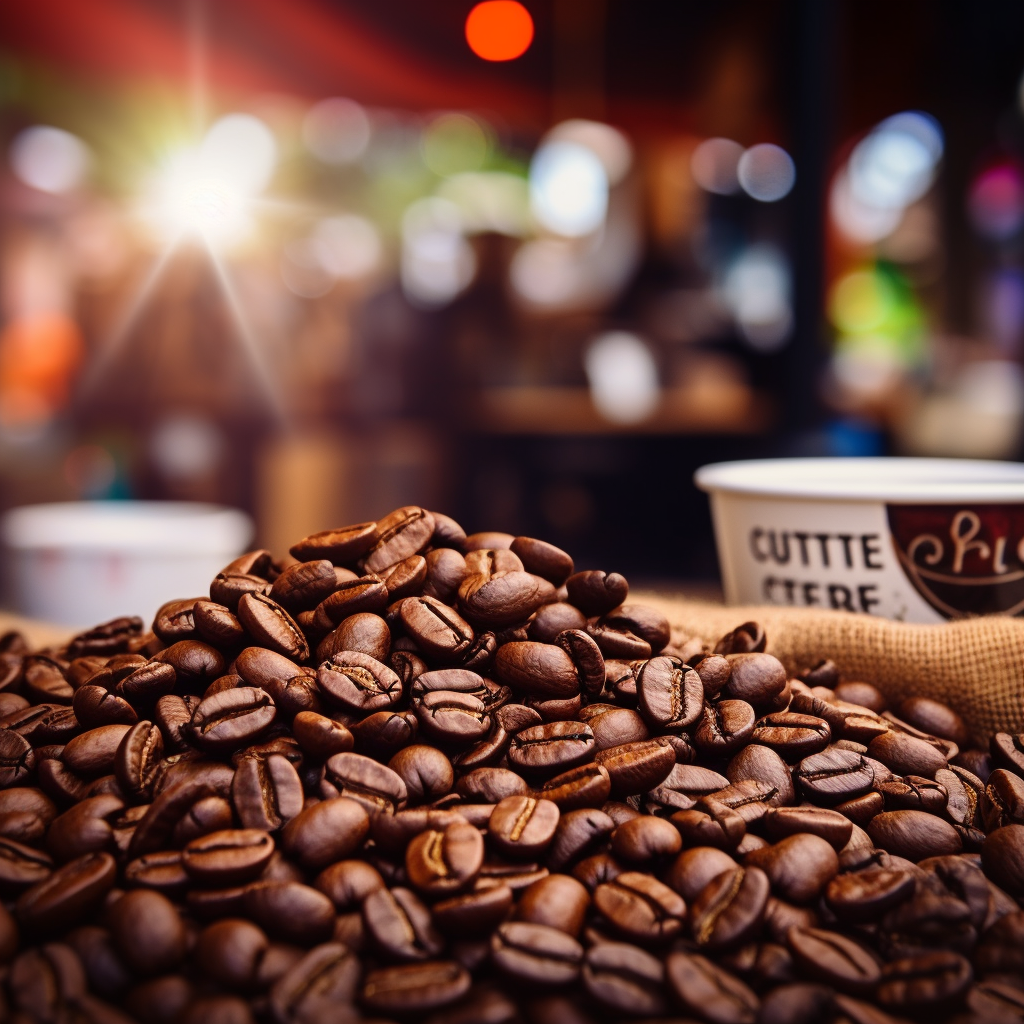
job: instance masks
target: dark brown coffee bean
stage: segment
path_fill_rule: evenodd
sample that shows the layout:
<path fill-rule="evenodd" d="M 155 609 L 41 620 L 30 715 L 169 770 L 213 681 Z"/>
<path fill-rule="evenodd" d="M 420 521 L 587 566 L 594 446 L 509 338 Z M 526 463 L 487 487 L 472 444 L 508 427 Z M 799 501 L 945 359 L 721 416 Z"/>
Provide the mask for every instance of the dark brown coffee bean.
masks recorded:
<path fill-rule="evenodd" d="M 375 713 L 359 722 L 352 722 L 350 728 L 358 753 L 372 756 L 381 760 L 389 759 L 398 750 L 414 741 L 418 733 L 419 725 L 415 714 L 411 711 L 386 711 Z"/>
<path fill-rule="evenodd" d="M 969 961 L 955 952 L 937 951 L 917 956 L 898 959 L 885 964 L 882 970 L 882 977 L 877 989 L 876 998 L 886 1008 L 899 1011 L 946 1007 L 965 992 L 973 980 L 973 972 Z"/>
<path fill-rule="evenodd" d="M 116 879 L 116 862 L 108 853 L 96 853 L 83 856 L 59 868 L 23 892 L 15 904 L 15 914 L 22 927 L 30 934 L 44 934 L 66 929 L 80 922 L 96 908 L 113 886 Z"/>
<path fill-rule="evenodd" d="M 750 740 L 756 719 L 753 707 L 743 700 L 727 699 L 714 704 L 705 704 L 694 732 L 694 742 L 699 752 L 709 756 L 722 756 L 731 754 Z"/>
<path fill-rule="evenodd" d="M 357 614 L 369 614 L 382 615 L 387 607 L 389 600 L 389 591 L 384 581 L 375 575 L 367 575 L 348 580 L 335 585 L 335 589 L 318 604 L 313 615 L 313 623 L 318 630 L 329 632 L 346 620 Z"/>
<path fill-rule="evenodd" d="M 559 808 L 552 801 L 527 796 L 506 797 L 495 806 L 488 819 L 488 840 L 495 850 L 505 856 L 520 860 L 539 857 L 552 841 L 560 816 Z"/>
<path fill-rule="evenodd" d="M 1015 825 L 1004 826 L 990 834 L 985 840 L 981 852 L 981 858 L 986 874 L 999 886 L 1015 898 L 1019 899 L 1024 896 L 1024 825 Z"/>
<path fill-rule="evenodd" d="M 341 943 L 331 942 L 317 946 L 291 965 L 275 982 L 269 994 L 269 1002 L 276 1021 L 313 1021 L 328 1020 L 336 1016 L 341 1008 L 352 1003 L 359 987 L 360 967 L 358 957 Z"/>
<path fill-rule="evenodd" d="M 302 562 L 324 559 L 331 561 L 335 565 L 343 565 L 352 563 L 367 553 L 373 545 L 377 536 L 377 522 L 367 522 L 346 527 L 324 531 L 308 536 L 289 549 L 292 556 Z"/>
<path fill-rule="evenodd" d="M 347 797 L 364 806 L 371 815 L 383 812 L 392 813 L 403 808 L 407 801 L 408 795 L 404 782 L 394 771 L 366 756 L 347 752 L 334 755 L 326 762 L 326 778 L 337 790 L 339 795 Z"/>
<path fill-rule="evenodd" d="M 214 695 L 201 701 L 194 711 L 187 731 L 190 739 L 197 746 L 210 751 L 228 751 L 250 743 L 272 724 L 276 716 L 276 707 L 270 695 L 263 690 L 252 687 L 238 687 Z"/>
<path fill-rule="evenodd" d="M 879 867 L 839 875 L 830 882 L 824 894 L 829 907 L 843 923 L 861 923 L 878 919 L 888 911 L 911 897 L 915 891 L 916 881 L 914 875 L 909 872 Z"/>
<path fill-rule="evenodd" d="M 879 715 L 886 710 L 887 703 L 885 697 L 877 687 L 870 683 L 858 681 L 843 681 L 836 684 L 834 688 L 834 695 L 837 700 L 865 707 Z"/>
<path fill-rule="evenodd" d="M 746 779 L 728 786 L 710 795 L 705 800 L 713 800 L 735 810 L 748 825 L 761 820 L 767 812 L 769 808 L 776 805 L 778 794 L 776 787 L 772 784 L 755 779 Z"/>
<path fill-rule="evenodd" d="M 256 881 L 245 887 L 243 901 L 245 914 L 265 931 L 270 937 L 308 947 L 328 940 L 333 932 L 335 917 L 333 905 L 325 895 L 317 890 L 295 881 Z"/>
<path fill-rule="evenodd" d="M 665 959 L 665 970 L 668 983 L 678 1003 L 686 1010 L 713 1024 L 753 1024 L 757 1019 L 759 1000 L 752 990 L 734 976 L 704 957 L 681 952 L 673 952 Z"/>
<path fill-rule="evenodd" d="M 710 699 L 718 696 L 728 683 L 731 672 L 731 666 L 728 658 L 717 654 L 713 654 L 701 658 L 692 666 L 701 680 L 704 691 L 705 698 Z"/>
<path fill-rule="evenodd" d="M 622 1013 L 660 1016 L 667 1010 L 664 988 L 664 968 L 658 959 L 636 946 L 624 943 L 609 942 L 593 946 L 587 951 L 581 975 L 587 992 L 602 1005 Z"/>
<path fill-rule="evenodd" d="M 426 693 L 414 703 L 414 710 L 424 734 L 438 742 L 463 747 L 483 739 L 491 730 L 492 720 L 483 701 L 471 694 L 453 691 L 435 690 Z"/>
<path fill-rule="evenodd" d="M 514 768 L 528 778 L 535 778 L 554 775 L 593 759 L 595 751 L 595 743 L 592 730 L 581 722 L 563 721 L 528 727 L 519 731 L 513 736 L 508 749 L 508 759 Z"/>
<path fill-rule="evenodd" d="M 831 740 L 831 731 L 827 722 L 817 717 L 789 712 L 779 712 L 761 718 L 755 725 L 751 739 L 753 743 L 766 745 L 791 763 L 824 750 Z"/>
<path fill-rule="evenodd" d="M 774 842 L 799 833 L 809 833 L 824 839 L 837 851 L 842 850 L 850 840 L 853 830 L 853 823 L 837 811 L 816 807 L 805 806 L 801 807 L 770 808 L 762 819 L 765 835 Z"/>
<path fill-rule="evenodd" d="M 414 506 L 407 506 L 393 512 L 377 523 L 376 540 L 363 558 L 362 564 L 369 572 L 378 572 L 422 551 L 430 542 L 435 526 L 434 515 L 427 510 Z"/>
<path fill-rule="evenodd" d="M 566 552 L 547 542 L 528 537 L 521 536 L 514 539 L 509 550 L 520 558 L 526 570 L 549 581 L 556 587 L 563 585 L 573 571 L 573 559 Z"/>
<path fill-rule="evenodd" d="M 627 660 L 629 661 L 647 659 L 654 653 L 650 643 L 641 635 L 634 631 L 634 623 L 628 619 L 621 617 L 615 611 L 588 622 L 587 631 L 606 658 Z"/>
<path fill-rule="evenodd" d="M 285 569 L 274 582 L 268 596 L 290 612 L 296 612 L 314 608 L 335 591 L 337 584 L 334 567 L 329 559 L 303 560 Z"/>
<path fill-rule="evenodd" d="M 697 846 L 686 850 L 679 854 L 666 874 L 665 879 L 666 883 L 683 897 L 688 905 L 692 905 L 703 889 L 712 879 L 726 871 L 734 869 L 736 864 L 732 857 L 721 849 Z"/>
<path fill-rule="evenodd" d="M 428 655 L 448 663 L 455 662 L 469 649 L 475 638 L 475 631 L 454 609 L 433 598 L 425 597 L 406 598 L 400 605 L 399 614 L 404 628 L 420 649 Z"/>
<path fill-rule="evenodd" d="M 694 670 L 686 666 L 677 658 L 657 657 L 648 661 L 638 673 L 636 685 L 640 711 L 656 730 L 673 731 L 684 729 L 696 722 L 703 708 L 704 688 L 699 676 Z"/>
<path fill-rule="evenodd" d="M 797 964 L 807 973 L 844 992 L 855 994 L 871 994 L 881 977 L 881 968 L 876 958 L 863 946 L 846 936 L 822 929 L 794 927 L 787 933 L 787 944 Z"/>
<path fill-rule="evenodd" d="M 798 905 L 808 903 L 817 898 L 839 871 L 839 862 L 835 850 L 826 840 L 808 833 L 800 833 L 786 837 L 764 849 L 747 854 L 745 865 L 761 868 L 769 878 L 774 894 L 780 898 Z"/>
<path fill-rule="evenodd" d="M 701 890 L 690 909 L 690 922 L 693 938 L 700 947 L 710 950 L 720 950 L 736 946 L 750 939 L 759 929 L 764 918 L 770 884 L 766 874 L 757 867 L 743 868 L 735 866 L 712 878 Z"/>
<path fill-rule="evenodd" d="M 38 789 L 27 787 L 12 787 L 0 791 L 0 836 L 20 842 L 34 844 L 42 840 L 50 823 L 57 815 L 57 808 L 53 801 Z"/>
<path fill-rule="evenodd" d="M 71 739 L 65 746 L 61 758 L 66 767 L 82 777 L 91 778 L 111 773 L 114 768 L 117 749 L 130 727 L 122 724 L 115 724 L 98 727 L 79 734 Z"/>
<path fill-rule="evenodd" d="M 568 770 L 546 781 L 538 791 L 538 795 L 556 804 L 563 813 L 581 808 L 600 807 L 611 795 L 611 778 L 607 769 L 602 765 L 591 762 Z"/>
<path fill-rule="evenodd" d="M 807 798 L 813 802 L 833 805 L 859 796 L 871 789 L 874 783 L 874 774 L 870 766 L 863 756 L 849 751 L 833 747 L 803 759 L 794 773 L 794 777 Z"/>
<path fill-rule="evenodd" d="M 35 747 L 53 743 L 64 743 L 78 732 L 81 727 L 72 709 L 55 704 L 39 704 L 17 710 L 0 719 L 0 732 L 12 732 L 22 737 Z"/>
<path fill-rule="evenodd" d="M 23 785 L 29 781 L 36 766 L 36 755 L 28 741 L 16 732 L 8 729 L 0 729 L 0 788 L 8 788 Z"/>
<path fill-rule="evenodd" d="M 177 850 L 170 850 L 144 855 L 129 862 L 124 869 L 124 880 L 126 888 L 146 888 L 158 891 L 172 899 L 180 899 L 184 897 L 190 883 L 190 878 L 183 865 L 181 852 Z"/>
<path fill-rule="evenodd" d="M 177 672 L 173 665 L 154 661 L 140 666 L 117 683 L 114 694 L 136 707 L 150 707 L 153 703 L 172 691 L 177 681 Z"/>
<path fill-rule="evenodd" d="M 697 765 L 676 764 L 661 784 L 646 793 L 645 803 L 653 807 L 661 808 L 668 812 L 692 808 L 700 797 L 717 791 L 729 785 L 729 779 L 718 773 Z"/>
<path fill-rule="evenodd" d="M 63 664 L 52 658 L 42 655 L 29 655 L 22 662 L 22 684 L 29 697 L 35 702 L 63 705 L 71 704 L 74 691 L 65 677 Z"/>
<path fill-rule="evenodd" d="M 900 775 L 910 774 L 932 778 L 937 770 L 946 767 L 947 758 L 926 741 L 902 733 L 890 731 L 870 741 L 868 752 L 871 757 L 880 761 L 894 772 Z"/>
<path fill-rule="evenodd" d="M 586 626 L 586 617 L 577 608 L 566 602 L 554 602 L 540 607 L 531 621 L 529 628 L 529 639 L 536 642 L 551 644 L 560 633 L 566 630 L 583 630 Z"/>
<path fill-rule="evenodd" d="M 745 835 L 746 824 L 743 818 L 732 808 L 710 797 L 701 797 L 693 808 L 674 812 L 669 820 L 678 831 L 684 843 L 689 846 L 709 846 L 735 852 Z"/>
<path fill-rule="evenodd" d="M 496 930 L 491 941 L 491 957 L 498 969 L 515 980 L 540 985 L 566 984 L 578 978 L 583 958 L 583 947 L 571 936 L 560 930 L 545 925 L 526 922 L 507 922 Z"/>
<path fill-rule="evenodd" d="M 362 917 L 368 935 L 376 948 L 389 959 L 402 960 L 428 960 L 439 955 L 445 944 L 431 921 L 429 911 L 413 892 L 403 887 L 381 889 L 370 893 L 362 904 Z"/>
<path fill-rule="evenodd" d="M 176 643 L 155 655 L 151 661 L 170 665 L 174 670 L 179 683 L 192 686 L 199 690 L 205 689 L 213 680 L 224 674 L 226 661 L 220 651 L 208 644 L 195 640 L 184 640 Z M 119 694 L 130 700 L 127 690 L 122 690 Z"/>
<path fill-rule="evenodd" d="M 578 695 L 580 688 L 580 677 L 575 662 L 561 646 L 530 641 L 505 643 L 498 650 L 495 658 L 494 671 L 497 680 L 511 687 L 514 692 L 541 699 L 563 699 Z"/>
<path fill-rule="evenodd" d="M 456 791 L 468 802 L 497 803 L 505 797 L 523 795 L 529 792 L 529 786 L 518 774 L 507 769 L 488 767 L 482 767 L 470 771 L 461 777 L 455 785 Z"/>
<path fill-rule="evenodd" d="M 227 607 L 212 601 L 200 600 L 194 605 L 193 614 L 197 635 L 209 643 L 219 647 L 230 647 L 241 644 L 246 638 L 245 628 L 236 616 Z"/>
<path fill-rule="evenodd" d="M 611 835 L 611 853 L 623 863 L 643 866 L 651 869 L 679 853 L 682 843 L 679 831 L 671 822 L 651 816 L 644 815 L 627 822 L 617 828 Z"/>
<path fill-rule="evenodd" d="M 272 838 L 264 832 L 253 829 L 233 829 L 208 834 L 192 841 L 185 848 L 182 854 L 182 864 L 189 875 L 202 885 L 216 887 L 226 887 L 240 884 L 258 878 L 274 852 L 274 843 Z"/>
<path fill-rule="evenodd" d="M 321 690 L 338 703 L 359 712 L 369 713 L 390 708 L 402 699 L 403 694 L 401 680 L 390 668 L 370 656 L 352 651 L 344 651 L 335 655 L 317 669 L 317 682 Z"/>
<path fill-rule="evenodd" d="M 785 688 L 787 676 L 783 665 L 773 656 L 758 652 L 734 653 L 729 655 L 730 673 L 729 681 L 723 691 L 724 697 L 745 701 L 756 708 L 767 709 L 775 698 Z"/>
<path fill-rule="evenodd" d="M 178 912 L 166 897 L 152 890 L 140 889 L 127 893 L 116 901 L 108 912 L 109 925 L 116 949 L 126 964 L 138 974 L 145 976 L 167 973 L 181 961 L 186 951 L 186 931 Z"/>
<path fill-rule="evenodd" d="M 477 628 L 498 630 L 524 621 L 542 605 L 554 599 L 554 587 L 546 580 L 527 572 L 511 570 L 492 574 L 472 573 L 464 578 L 458 589 L 458 607 L 463 616 Z"/>
<path fill-rule="evenodd" d="M 26 950 L 14 960 L 7 973 L 7 986 L 16 1014 L 8 1014 L 5 1004 L 5 1018 L 10 1017 L 46 1022 L 66 1019 L 71 1009 L 87 999 L 85 975 L 80 961 L 72 948 L 63 943 L 46 943 L 42 948 Z"/>
<path fill-rule="evenodd" d="M 262 577 L 254 574 L 221 572 L 215 577 L 210 586 L 210 598 L 233 613 L 237 614 L 238 603 L 245 594 L 254 593 L 269 594 L 272 585 Z M 189 623 L 194 627 L 192 612 L 195 602 L 192 602 L 192 608 L 177 610 L 174 614 L 180 621 L 183 627 Z M 197 637 L 199 633 L 182 628 L 180 635 L 175 634 L 174 639 L 187 639 Z M 172 602 L 173 605 L 186 604 L 188 602 Z M 154 621 L 154 630 L 156 633 L 156 621 Z M 157 635 L 163 638 L 158 631 Z"/>
<path fill-rule="evenodd" d="M 623 744 L 600 751 L 595 754 L 595 762 L 607 770 L 610 778 L 612 795 L 617 798 L 640 794 L 654 789 L 665 781 L 675 764 L 675 752 L 670 743 L 662 737 L 637 742 Z"/>
<path fill-rule="evenodd" d="M 979 802 L 977 810 L 977 819 L 987 832 L 1012 824 L 1024 824 L 1024 778 L 1004 769 L 996 769 L 990 776 Z"/>
<path fill-rule="evenodd" d="M 615 828 L 615 824 L 609 815 L 599 809 L 583 808 L 562 813 L 547 855 L 547 863 L 552 871 L 563 871 L 590 854 L 600 846 Z"/>
<path fill-rule="evenodd" d="M 439 749 L 425 745 L 412 745 L 396 753 L 388 762 L 388 767 L 401 777 L 406 786 L 409 802 L 416 804 L 435 801 L 450 792 L 454 783 L 454 773 L 451 762 Z"/>
<path fill-rule="evenodd" d="M 640 943 L 660 943 L 670 941 L 680 934 L 686 913 L 686 905 L 678 894 L 650 875 L 638 872 L 627 871 L 619 874 L 611 881 L 598 885 L 593 894 L 594 906 L 618 932 Z"/>
<path fill-rule="evenodd" d="M 266 757 L 245 757 L 239 763 L 233 778 L 231 800 L 239 820 L 244 828 L 272 832 L 281 828 L 302 810 L 304 800 L 301 781 L 295 769 L 285 756 L 272 754 Z"/>
<path fill-rule="evenodd" d="M 136 712 L 127 701 L 99 686 L 85 685 L 76 690 L 72 706 L 76 717 L 84 729 L 91 729 L 101 726 L 115 724 L 133 725 L 139 720 Z"/>
<path fill-rule="evenodd" d="M 105 851 L 114 852 L 114 841 L 112 823 L 124 808 L 123 800 L 108 793 L 84 799 L 54 819 L 48 830 L 46 844 L 48 850 L 58 863 L 65 863 L 88 853 Z"/>
<path fill-rule="evenodd" d="M 334 754 L 350 751 L 355 743 L 352 733 L 342 724 L 320 714 L 304 711 L 296 715 L 292 723 L 292 732 L 304 753 L 318 761 L 325 761 Z"/>
<path fill-rule="evenodd" d="M 283 607 L 266 594 L 249 593 L 242 596 L 238 604 L 238 618 L 256 644 L 298 661 L 306 661 L 309 657 L 309 647 L 304 635 L 294 620 Z"/>
<path fill-rule="evenodd" d="M 204 974 L 215 983 L 229 989 L 247 993 L 257 988 L 260 963 L 267 951 L 269 942 L 264 932 L 251 922 L 236 918 L 228 918 L 209 925 L 200 933 L 196 943 L 195 960 Z"/>
<path fill-rule="evenodd" d="M 962 844 L 959 836 L 950 824 L 935 815 L 915 810 L 885 811 L 875 816 L 868 824 L 867 831 L 876 846 L 898 856 L 916 862 L 927 857 L 958 853 L 962 851 Z"/>
<path fill-rule="evenodd" d="M 428 830 L 415 837 L 406 850 L 405 860 L 406 872 L 412 887 L 429 899 L 449 897 L 471 886 L 483 863 L 484 845 L 480 832 L 468 823 L 455 821 L 443 830 Z"/>
<path fill-rule="evenodd" d="M 233 828 L 235 823 L 234 811 L 231 801 L 219 796 L 208 796 L 197 800 L 178 821 L 172 834 L 172 843 L 176 846 L 184 846 L 193 840 L 217 831 Z"/>
<path fill-rule="evenodd" d="M 9 838 L 0 838 L 0 895 L 12 896 L 48 878 L 53 870 L 53 859 L 45 853 L 30 846 Z"/>
<path fill-rule="evenodd" d="M 163 755 L 163 740 L 160 729 L 150 721 L 142 721 L 133 726 L 123 737 L 115 755 L 114 768 L 118 781 L 125 793 L 135 800 L 149 798 L 158 765 Z"/>
<path fill-rule="evenodd" d="M 573 574 L 568 577 L 565 584 L 570 602 L 588 616 L 603 615 L 623 603 L 628 595 L 628 583 L 625 578 L 618 574 L 592 570 Z"/>
<path fill-rule="evenodd" d="M 363 982 L 360 999 L 365 1008 L 375 1013 L 401 1015 L 424 1012 L 448 1006 L 461 998 L 469 991 L 472 980 L 468 971 L 455 961 L 432 961 L 393 967 L 386 967 L 368 972 Z"/>

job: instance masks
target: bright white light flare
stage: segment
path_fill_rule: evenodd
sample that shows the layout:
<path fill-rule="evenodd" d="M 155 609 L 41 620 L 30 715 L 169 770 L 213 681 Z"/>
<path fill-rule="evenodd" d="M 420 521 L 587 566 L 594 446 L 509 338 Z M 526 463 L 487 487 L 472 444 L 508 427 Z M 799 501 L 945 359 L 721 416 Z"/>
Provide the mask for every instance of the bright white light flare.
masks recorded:
<path fill-rule="evenodd" d="M 609 183 L 604 166 L 593 150 L 574 142 L 552 141 L 541 146 L 535 154 L 530 167 L 530 196 L 534 215 L 545 228 L 567 237 L 581 237 L 592 233 L 603 224 L 607 211 Z"/>
<path fill-rule="evenodd" d="M 89 152 L 84 143 L 73 134 L 54 127 L 38 125 L 23 129 L 11 142 L 8 154 L 11 167 L 18 179 L 32 188 L 54 194 L 64 194 L 74 189 L 82 182 L 89 165 Z"/>
<path fill-rule="evenodd" d="M 649 347 L 637 335 L 624 331 L 612 331 L 598 336 L 587 349 L 584 361 L 593 402 L 599 413 L 610 422 L 632 424 L 642 422 L 656 410 L 660 396 L 657 366 Z"/>

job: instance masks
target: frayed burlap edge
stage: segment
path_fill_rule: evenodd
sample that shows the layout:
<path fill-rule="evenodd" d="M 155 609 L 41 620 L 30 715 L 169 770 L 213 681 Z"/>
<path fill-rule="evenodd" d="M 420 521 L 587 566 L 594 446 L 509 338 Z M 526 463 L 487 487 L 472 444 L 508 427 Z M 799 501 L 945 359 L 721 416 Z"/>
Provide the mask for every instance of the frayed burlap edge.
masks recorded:
<path fill-rule="evenodd" d="M 781 660 L 792 674 L 824 657 L 833 659 L 845 679 L 867 680 L 880 688 L 893 706 L 908 696 L 925 695 L 947 703 L 962 716 L 978 743 L 987 746 L 988 737 L 996 731 L 1024 732 L 1024 619 L 999 617 L 969 619 L 937 625 L 911 625 L 858 614 L 769 607 L 731 607 L 639 593 L 630 599 L 659 607 L 670 620 L 674 641 L 698 637 L 710 643 L 744 621 L 759 621 L 767 633 L 767 650 Z"/>

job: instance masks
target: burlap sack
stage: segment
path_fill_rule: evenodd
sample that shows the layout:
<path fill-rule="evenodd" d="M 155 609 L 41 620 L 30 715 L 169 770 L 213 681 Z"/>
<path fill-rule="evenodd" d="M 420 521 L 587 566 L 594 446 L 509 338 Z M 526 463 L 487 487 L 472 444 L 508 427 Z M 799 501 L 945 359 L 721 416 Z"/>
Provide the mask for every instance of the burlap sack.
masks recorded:
<path fill-rule="evenodd" d="M 911 625 L 859 614 L 770 607 L 733 607 L 668 598 L 654 594 L 635 594 L 630 599 L 660 607 L 673 626 L 673 641 L 699 636 L 713 645 L 717 638 L 745 621 L 756 620 L 766 629 L 768 651 L 780 659 L 791 673 L 831 657 L 844 678 L 868 681 L 880 688 L 893 705 L 907 696 L 924 695 L 946 702 L 962 716 L 979 744 L 986 746 L 993 731 L 1024 732 L 1024 619 L 1001 617 L 967 619 L 939 625 Z"/>

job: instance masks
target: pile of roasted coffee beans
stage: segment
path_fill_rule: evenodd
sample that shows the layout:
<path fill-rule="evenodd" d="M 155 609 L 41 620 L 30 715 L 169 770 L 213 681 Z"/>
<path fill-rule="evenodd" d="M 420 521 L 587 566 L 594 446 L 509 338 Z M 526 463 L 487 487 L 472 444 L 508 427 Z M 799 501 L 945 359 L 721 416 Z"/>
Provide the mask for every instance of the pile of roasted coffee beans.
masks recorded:
<path fill-rule="evenodd" d="M 316 534 L 295 545 L 287 569 L 262 550 L 238 558 L 212 580 L 209 596 L 169 602 L 146 633 L 139 619 L 119 619 L 78 636 L 65 647 L 30 653 L 17 634 L 0 643 L 0 1019 L 18 1024 L 345 1024 L 361 1020 L 453 1024 L 582 1024 L 611 1021 L 700 1021 L 724 1024 L 877 1024 L 908 1019 L 988 1024 L 1024 1018 L 1024 736 L 996 735 L 988 752 L 972 748 L 961 718 L 945 705 L 917 696 L 890 711 L 876 686 L 841 679 L 827 660 L 790 679 L 756 623 L 743 624 L 712 647 L 675 637 L 659 611 L 627 602 L 628 582 L 616 573 L 577 571 L 566 552 L 534 538 L 466 533 L 449 517 L 408 506 L 374 522 Z"/>

